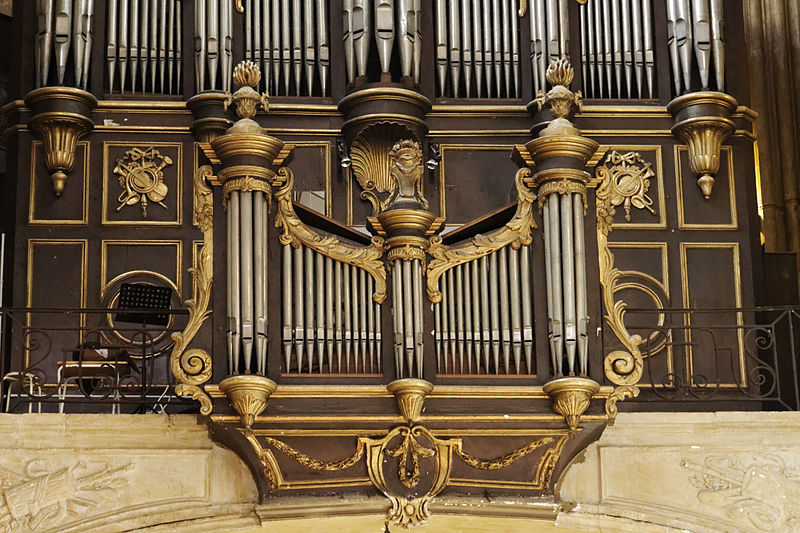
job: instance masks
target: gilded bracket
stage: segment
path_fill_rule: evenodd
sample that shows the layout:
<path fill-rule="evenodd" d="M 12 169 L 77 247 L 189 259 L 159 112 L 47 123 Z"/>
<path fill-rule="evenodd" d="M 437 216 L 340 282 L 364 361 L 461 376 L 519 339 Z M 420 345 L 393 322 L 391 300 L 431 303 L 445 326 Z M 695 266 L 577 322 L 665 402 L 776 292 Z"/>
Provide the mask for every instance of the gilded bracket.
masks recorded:
<path fill-rule="evenodd" d="M 198 254 L 197 266 L 189 269 L 193 282 L 193 298 L 185 302 L 189 312 L 189 320 L 183 331 L 172 335 L 173 347 L 170 358 L 170 367 L 176 381 L 175 392 L 178 396 L 189 397 L 201 403 L 200 414 L 209 415 L 213 409 L 210 397 L 200 387 L 212 377 L 212 360 L 209 353 L 199 348 L 186 349 L 210 314 L 209 305 L 210 301 L 213 275 L 213 207 L 212 192 L 206 181 L 214 174 L 212 168 L 206 164 L 197 169 L 194 175 L 194 206 L 193 221 L 203 233 L 203 244 Z"/>
<path fill-rule="evenodd" d="M 518 194 L 517 210 L 513 218 L 502 227 L 485 235 L 478 234 L 469 242 L 451 246 L 443 245 L 441 236 L 431 236 L 428 252 L 432 258 L 426 269 L 428 298 L 433 303 L 439 303 L 442 297 L 438 284 L 439 278 L 448 270 L 458 265 L 480 258 L 508 245 L 516 249 L 532 242 L 532 229 L 536 229 L 533 206 L 537 196 L 526 184 L 526 180 L 531 177 L 531 169 L 522 167 L 516 172 L 515 181 Z"/>
<path fill-rule="evenodd" d="M 386 270 L 381 258 L 384 252 L 384 240 L 380 237 L 373 237 L 370 246 L 358 246 L 347 244 L 335 237 L 321 235 L 301 221 L 295 212 L 292 203 L 292 194 L 294 178 L 292 172 L 287 167 L 282 167 L 278 170 L 276 181 L 278 187 L 275 191 L 275 198 L 277 205 L 277 213 L 274 227 L 283 228 L 283 232 L 280 238 L 281 244 L 286 245 L 290 244 L 295 247 L 305 245 L 323 255 L 340 262 L 361 268 L 370 274 L 376 282 L 376 288 L 372 299 L 377 303 L 382 303 L 386 297 Z"/>

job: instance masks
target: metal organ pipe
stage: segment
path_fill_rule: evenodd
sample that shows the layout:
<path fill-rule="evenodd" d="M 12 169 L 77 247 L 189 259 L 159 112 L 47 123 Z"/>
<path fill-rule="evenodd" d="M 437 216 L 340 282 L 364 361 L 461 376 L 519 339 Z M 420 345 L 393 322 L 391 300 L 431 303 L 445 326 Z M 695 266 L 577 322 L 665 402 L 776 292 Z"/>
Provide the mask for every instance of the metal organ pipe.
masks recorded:
<path fill-rule="evenodd" d="M 395 37 L 394 12 L 394 0 L 376 0 L 375 11 L 375 35 L 378 48 L 378 54 L 382 73 L 388 73 L 391 59 L 391 54 L 394 44 Z"/>

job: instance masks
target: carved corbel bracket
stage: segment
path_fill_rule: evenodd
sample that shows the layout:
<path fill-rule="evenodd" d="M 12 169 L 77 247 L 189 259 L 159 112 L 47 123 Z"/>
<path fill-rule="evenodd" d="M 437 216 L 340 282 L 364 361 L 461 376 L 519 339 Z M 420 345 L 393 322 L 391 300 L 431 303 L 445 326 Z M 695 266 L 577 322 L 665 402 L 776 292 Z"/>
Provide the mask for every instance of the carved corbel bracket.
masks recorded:
<path fill-rule="evenodd" d="M 233 375 L 219 383 L 220 390 L 227 396 L 235 410 L 240 416 L 243 425 L 249 429 L 255 421 L 256 417 L 265 410 L 270 397 L 277 389 L 277 383 L 265 377 L 257 375 Z"/>
<path fill-rule="evenodd" d="M 94 125 L 90 112 L 97 104 L 96 97 L 78 88 L 60 87 L 44 87 L 30 92 L 25 98 L 26 105 L 32 109 L 32 117 L 29 122 L 29 129 L 43 142 L 45 154 L 45 163 L 50 174 L 56 196 L 60 196 L 64 191 L 67 175 L 73 169 L 76 145 L 79 140 L 93 129 Z"/>
<path fill-rule="evenodd" d="M 580 424 L 581 417 L 589 407 L 592 397 L 600 390 L 600 385 L 591 379 L 579 377 L 565 377 L 550 381 L 544 385 L 543 390 L 550 398 L 553 404 L 553 409 L 559 414 L 563 416 L 571 431 L 577 430 Z"/>
<path fill-rule="evenodd" d="M 714 181 L 720 165 L 720 155 L 722 143 L 736 130 L 731 115 L 738 105 L 734 98 L 724 93 L 712 92 L 697 92 L 680 96 L 668 104 L 667 109 L 673 116 L 676 122 L 671 132 L 682 142 L 688 146 L 690 166 L 704 197 L 709 200 L 713 188 Z"/>

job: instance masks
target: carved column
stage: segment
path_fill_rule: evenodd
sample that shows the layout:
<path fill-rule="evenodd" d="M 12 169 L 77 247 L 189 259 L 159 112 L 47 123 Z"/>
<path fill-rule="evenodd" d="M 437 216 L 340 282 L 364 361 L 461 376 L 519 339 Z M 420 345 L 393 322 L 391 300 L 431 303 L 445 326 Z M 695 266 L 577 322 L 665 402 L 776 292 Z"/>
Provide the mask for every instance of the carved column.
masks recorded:
<path fill-rule="evenodd" d="M 276 175 L 274 162 L 283 147 L 283 142 L 271 136 L 253 120 L 259 107 L 268 110 L 267 95 L 259 95 L 253 88 L 260 82 L 260 72 L 256 64 L 246 61 L 237 66 L 233 75 L 235 84 L 240 88 L 224 102 L 226 106 L 233 103 L 240 119 L 222 135 L 212 141 L 211 146 L 221 162 L 219 178 L 222 182 L 227 211 L 227 268 L 228 365 L 231 376 L 220 383 L 220 388 L 229 398 L 246 426 L 250 426 L 258 414 L 262 412 L 270 395 L 277 387 L 275 383 L 265 377 L 267 356 L 267 265 L 268 204 Z"/>

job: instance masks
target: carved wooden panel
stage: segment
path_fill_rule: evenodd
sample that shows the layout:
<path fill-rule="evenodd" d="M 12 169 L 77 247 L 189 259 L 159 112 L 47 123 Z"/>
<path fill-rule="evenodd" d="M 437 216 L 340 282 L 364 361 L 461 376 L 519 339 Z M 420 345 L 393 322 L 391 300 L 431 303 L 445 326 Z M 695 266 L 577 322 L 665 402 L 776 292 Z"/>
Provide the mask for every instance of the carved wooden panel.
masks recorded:
<path fill-rule="evenodd" d="M 75 163 L 72 171 L 68 174 L 66 187 L 61 196 L 57 197 L 54 193 L 50 176 L 45 165 L 43 145 L 41 141 L 36 141 L 31 144 L 31 171 L 29 177 L 29 188 L 28 225 L 87 225 L 89 221 L 90 153 L 89 143 L 85 141 L 78 142 L 75 155 Z"/>

